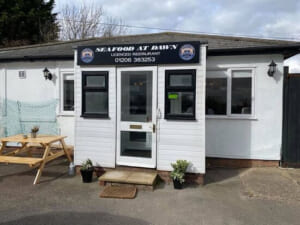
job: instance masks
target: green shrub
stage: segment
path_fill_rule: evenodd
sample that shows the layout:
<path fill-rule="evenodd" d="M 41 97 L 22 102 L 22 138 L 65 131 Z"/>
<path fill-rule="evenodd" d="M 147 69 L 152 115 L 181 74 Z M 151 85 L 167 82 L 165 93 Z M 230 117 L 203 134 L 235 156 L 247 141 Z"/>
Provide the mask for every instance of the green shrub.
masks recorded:
<path fill-rule="evenodd" d="M 35 126 L 31 128 L 31 132 L 33 133 L 37 133 L 39 130 L 39 126 Z"/>
<path fill-rule="evenodd" d="M 93 169 L 93 164 L 91 160 L 89 159 L 86 160 L 86 161 L 81 164 L 81 170 L 88 170 Z"/>
<path fill-rule="evenodd" d="M 189 162 L 185 160 L 177 160 L 176 163 L 172 163 L 171 166 L 173 167 L 173 171 L 171 173 L 171 178 L 174 180 L 176 180 L 182 183 L 186 180 L 184 179 L 185 173 L 189 164 Z"/>

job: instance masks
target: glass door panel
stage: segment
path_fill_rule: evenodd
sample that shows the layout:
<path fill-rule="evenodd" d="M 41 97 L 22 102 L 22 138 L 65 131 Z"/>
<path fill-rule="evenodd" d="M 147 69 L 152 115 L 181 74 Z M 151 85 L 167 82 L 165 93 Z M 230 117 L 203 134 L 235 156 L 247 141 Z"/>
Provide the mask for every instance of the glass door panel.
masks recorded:
<path fill-rule="evenodd" d="M 152 75 L 151 71 L 123 71 L 121 74 L 121 81 L 122 85 L 121 92 L 121 120 L 124 121 L 148 122 L 152 122 Z"/>
<path fill-rule="evenodd" d="M 121 131 L 121 156 L 136 157 L 151 158 L 152 156 L 152 133 L 150 132 L 137 132 L 125 131 Z"/>

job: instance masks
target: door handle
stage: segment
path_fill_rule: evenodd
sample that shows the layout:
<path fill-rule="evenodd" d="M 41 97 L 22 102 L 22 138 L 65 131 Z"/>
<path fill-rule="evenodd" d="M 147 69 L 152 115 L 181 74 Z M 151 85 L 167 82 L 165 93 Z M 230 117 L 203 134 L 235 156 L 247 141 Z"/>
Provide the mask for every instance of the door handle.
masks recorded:
<path fill-rule="evenodd" d="M 153 129 L 153 133 L 157 132 L 156 131 L 156 126 L 157 125 L 153 124 L 152 129 Z"/>

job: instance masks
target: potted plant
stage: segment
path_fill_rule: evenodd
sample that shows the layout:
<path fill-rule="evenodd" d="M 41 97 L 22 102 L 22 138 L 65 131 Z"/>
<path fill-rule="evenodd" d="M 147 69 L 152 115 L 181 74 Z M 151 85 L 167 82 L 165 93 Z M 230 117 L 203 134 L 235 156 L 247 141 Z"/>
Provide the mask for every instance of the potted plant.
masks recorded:
<path fill-rule="evenodd" d="M 86 161 L 82 163 L 80 171 L 81 172 L 82 180 L 85 183 L 91 183 L 93 178 L 94 167 L 92 161 L 89 159 L 86 160 Z"/>
<path fill-rule="evenodd" d="M 39 127 L 38 126 L 34 126 L 31 130 L 31 136 L 32 138 L 36 138 L 37 136 L 38 130 L 39 132 Z"/>
<path fill-rule="evenodd" d="M 177 189 L 182 189 L 185 178 L 184 180 L 185 173 L 189 164 L 190 163 L 185 160 L 177 160 L 176 163 L 172 163 L 171 166 L 173 167 L 173 171 L 171 173 L 171 177 L 173 181 L 174 188 Z"/>

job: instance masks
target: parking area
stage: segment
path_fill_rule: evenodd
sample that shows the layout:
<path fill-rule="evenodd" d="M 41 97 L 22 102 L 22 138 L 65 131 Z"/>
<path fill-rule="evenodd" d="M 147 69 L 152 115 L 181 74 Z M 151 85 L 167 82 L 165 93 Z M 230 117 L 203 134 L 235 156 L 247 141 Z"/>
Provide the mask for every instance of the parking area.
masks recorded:
<path fill-rule="evenodd" d="M 148 191 L 139 191 L 136 198 L 132 200 L 110 199 L 98 198 L 102 187 L 99 186 L 97 180 L 90 184 L 82 184 L 80 176 L 71 177 L 67 176 L 68 164 L 67 159 L 61 158 L 47 165 L 44 171 L 39 185 L 33 186 L 32 181 L 36 171 L 21 165 L 0 165 L 0 224 L 20 224 L 25 225 L 46 224 L 103 224 L 107 225 L 122 224 L 134 225 L 153 224 L 171 225 L 178 224 L 203 224 L 207 225 L 228 224 L 232 225 L 237 224 L 281 224 L 299 224 L 300 216 L 300 169 L 261 168 L 243 169 L 238 170 L 220 169 L 208 170 L 205 179 L 207 183 L 203 186 L 189 186 L 182 190 L 174 190 L 172 185 L 160 183 L 154 192 Z"/>

